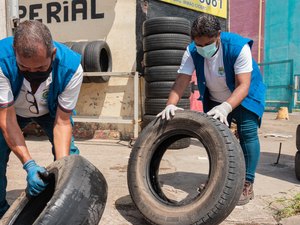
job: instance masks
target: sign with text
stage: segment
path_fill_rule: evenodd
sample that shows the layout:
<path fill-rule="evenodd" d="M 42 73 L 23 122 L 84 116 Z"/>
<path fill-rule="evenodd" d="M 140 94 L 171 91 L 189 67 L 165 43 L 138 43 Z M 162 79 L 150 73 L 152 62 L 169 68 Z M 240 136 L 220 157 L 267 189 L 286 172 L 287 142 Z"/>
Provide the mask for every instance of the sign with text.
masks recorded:
<path fill-rule="evenodd" d="M 202 12 L 224 18 L 227 18 L 227 0 L 160 0 L 160 1 L 176 5 L 182 7 Z"/>
<path fill-rule="evenodd" d="M 117 1 L 105 0 L 77 0 L 79 1 L 71 0 L 19 0 L 19 16 L 21 21 L 26 20 L 39 20 L 48 26 L 56 40 L 61 41 L 86 40 L 90 40 L 105 39 L 112 28 L 115 18 L 115 7 Z"/>

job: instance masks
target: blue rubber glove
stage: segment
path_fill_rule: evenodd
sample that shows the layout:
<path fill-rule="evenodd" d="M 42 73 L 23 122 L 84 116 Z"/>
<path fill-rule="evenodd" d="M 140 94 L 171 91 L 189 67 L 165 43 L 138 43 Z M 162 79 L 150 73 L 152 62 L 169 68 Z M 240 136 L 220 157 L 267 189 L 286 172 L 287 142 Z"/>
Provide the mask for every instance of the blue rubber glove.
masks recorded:
<path fill-rule="evenodd" d="M 32 196 L 36 196 L 46 189 L 47 183 L 42 180 L 39 173 L 45 173 L 46 171 L 46 169 L 37 165 L 34 160 L 29 160 L 23 165 L 23 169 L 25 169 L 27 173 L 27 190 L 28 194 Z"/>

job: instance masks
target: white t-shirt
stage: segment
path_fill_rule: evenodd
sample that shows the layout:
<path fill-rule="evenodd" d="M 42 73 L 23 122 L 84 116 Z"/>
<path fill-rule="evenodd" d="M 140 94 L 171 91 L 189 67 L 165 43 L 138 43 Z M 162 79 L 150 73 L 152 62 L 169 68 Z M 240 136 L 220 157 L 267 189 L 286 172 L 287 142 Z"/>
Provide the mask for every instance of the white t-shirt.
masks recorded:
<path fill-rule="evenodd" d="M 7 77 L 5 76 L 0 67 L 0 107 L 4 108 L 10 105 L 14 104 L 15 109 L 17 115 L 27 118 L 34 117 L 38 117 L 49 113 L 47 99 L 48 94 L 50 85 L 52 81 L 52 75 L 51 73 L 47 80 L 41 83 L 39 87 L 34 95 L 37 105 L 39 112 L 39 114 L 36 113 L 35 106 L 33 106 L 34 99 L 31 93 L 31 87 L 29 82 L 25 78 L 24 80 L 19 94 L 15 102 L 13 96 L 10 83 Z M 58 104 L 63 110 L 67 112 L 71 112 L 75 108 L 78 98 L 82 82 L 83 76 L 83 70 L 80 64 L 77 70 L 67 85 L 65 89 L 58 97 Z"/>
<path fill-rule="evenodd" d="M 224 66 L 223 59 L 223 51 L 221 43 L 217 52 L 213 57 L 209 59 L 205 58 L 204 63 L 204 70 L 206 82 L 206 85 L 209 90 L 210 94 L 210 99 L 217 102 L 223 102 L 227 100 L 231 94 L 231 92 L 226 83 L 226 79 Z M 243 73 L 251 72 L 253 70 L 252 63 L 252 58 L 251 49 L 247 43 L 242 49 L 234 65 L 234 70 L 236 75 Z M 181 65 L 178 71 L 178 73 L 190 75 L 194 72 L 195 66 L 191 55 L 188 46 L 182 59 Z"/>

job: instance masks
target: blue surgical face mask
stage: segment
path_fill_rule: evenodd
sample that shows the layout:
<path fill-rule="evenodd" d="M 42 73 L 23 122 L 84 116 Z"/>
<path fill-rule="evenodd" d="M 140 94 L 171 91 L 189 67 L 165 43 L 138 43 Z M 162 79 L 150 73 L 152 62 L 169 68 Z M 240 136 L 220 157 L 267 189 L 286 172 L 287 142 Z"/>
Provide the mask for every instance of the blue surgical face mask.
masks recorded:
<path fill-rule="evenodd" d="M 197 51 L 198 53 L 205 58 L 210 58 L 214 55 L 217 50 L 216 42 L 214 42 L 211 44 L 203 47 L 197 46 L 196 45 Z"/>

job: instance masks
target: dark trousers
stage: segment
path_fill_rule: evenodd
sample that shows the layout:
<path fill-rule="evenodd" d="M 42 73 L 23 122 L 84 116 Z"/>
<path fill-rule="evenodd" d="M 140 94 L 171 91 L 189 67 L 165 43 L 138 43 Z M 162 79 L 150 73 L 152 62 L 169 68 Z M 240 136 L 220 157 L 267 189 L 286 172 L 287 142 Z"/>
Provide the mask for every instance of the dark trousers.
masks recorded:
<path fill-rule="evenodd" d="M 245 160 L 246 168 L 246 180 L 252 183 L 254 182 L 256 169 L 259 161 L 260 155 L 260 144 L 258 136 L 258 128 L 260 124 L 259 117 L 254 113 L 248 110 L 240 105 L 236 108 L 229 114 L 227 119 L 229 124 L 231 124 L 233 118 L 237 125 L 237 130 L 239 137 L 240 144 L 243 151 Z M 215 106 L 221 104 L 210 100 L 208 102 L 208 110 L 212 109 Z"/>

